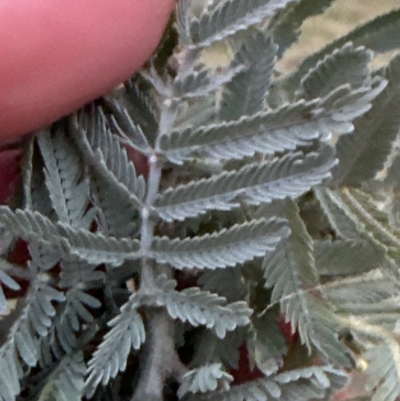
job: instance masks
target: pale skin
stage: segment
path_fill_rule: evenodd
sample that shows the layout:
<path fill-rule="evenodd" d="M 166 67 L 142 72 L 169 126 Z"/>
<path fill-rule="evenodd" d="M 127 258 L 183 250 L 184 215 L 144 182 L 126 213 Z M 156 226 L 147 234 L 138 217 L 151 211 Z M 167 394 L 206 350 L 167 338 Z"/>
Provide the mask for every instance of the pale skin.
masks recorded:
<path fill-rule="evenodd" d="M 0 4 L 0 140 L 8 140 L 40 128 L 63 116 L 72 112 L 87 102 L 107 92 L 137 71 L 150 56 L 159 42 L 174 5 L 174 0 L 71 0 L 67 1 L 49 0 L 2 0 Z"/>

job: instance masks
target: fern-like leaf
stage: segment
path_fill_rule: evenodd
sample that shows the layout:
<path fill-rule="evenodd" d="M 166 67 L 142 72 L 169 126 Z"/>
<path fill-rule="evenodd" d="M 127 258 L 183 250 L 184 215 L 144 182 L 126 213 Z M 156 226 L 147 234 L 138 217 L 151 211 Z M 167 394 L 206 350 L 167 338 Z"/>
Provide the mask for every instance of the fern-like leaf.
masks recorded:
<path fill-rule="evenodd" d="M 146 188 L 144 178 L 137 175 L 134 165 L 129 159 L 126 150 L 112 133 L 106 123 L 106 119 L 101 110 L 92 108 L 90 111 L 82 111 L 80 115 L 72 117 L 72 123 L 74 138 L 80 146 L 84 155 L 93 167 L 95 172 L 108 182 L 115 191 L 138 206 L 145 195 Z"/>
<path fill-rule="evenodd" d="M 109 263 L 110 265 L 117 266 L 121 265 L 126 259 L 136 259 L 140 257 L 140 241 L 127 238 L 117 238 L 106 236 L 99 232 L 95 233 L 81 229 L 75 230 L 70 226 L 59 223 L 57 227 L 62 237 L 68 240 L 68 247 L 70 253 L 83 261 L 93 264 Z"/>
<path fill-rule="evenodd" d="M 192 158 L 193 154 L 225 160 L 234 159 L 241 159 L 247 156 L 252 156 L 257 152 L 264 154 L 271 154 L 288 150 L 292 150 L 299 146 L 309 145 L 314 140 L 319 139 L 326 140 L 333 134 L 350 133 L 354 128 L 352 121 L 370 109 L 372 100 L 385 88 L 386 81 L 376 77 L 360 89 L 352 90 L 348 84 L 337 88 L 322 99 L 317 99 L 308 102 L 302 101 L 287 105 L 271 111 L 263 111 L 250 116 L 243 116 L 237 120 L 207 125 L 194 129 L 190 127 L 182 131 L 174 131 L 168 135 L 163 135 L 160 139 L 160 149 L 170 161 L 176 164 L 182 164 L 184 160 Z"/>
<path fill-rule="evenodd" d="M 286 200 L 285 214 L 288 219 L 291 233 L 288 239 L 277 247 L 276 251 L 264 259 L 263 268 L 267 286 L 272 287 L 271 302 L 280 302 L 282 311 L 287 319 L 291 324 L 293 332 L 297 327 L 302 342 L 311 350 L 312 346 L 316 347 L 324 357 L 336 362 L 342 366 L 348 366 L 349 362 L 346 349 L 337 338 L 338 322 L 327 303 L 323 301 L 321 296 L 317 297 L 310 292 L 313 288 L 315 292 L 319 284 L 319 278 L 314 258 L 313 241 L 307 232 L 304 224 L 300 217 L 297 206 L 290 200 Z"/>
<path fill-rule="evenodd" d="M 86 213 L 89 201 L 89 188 L 88 181 L 84 179 L 83 172 L 82 163 L 76 151 L 66 138 L 62 127 L 59 127 L 53 135 L 47 131 L 38 135 L 37 139 L 45 165 L 44 171 L 46 184 L 53 207 L 60 221 L 69 224 L 74 227 L 80 227 L 87 228 L 90 226 L 93 214 L 91 213 Z"/>
<path fill-rule="evenodd" d="M 342 306 L 347 310 L 354 306 L 357 310 L 359 305 L 366 304 L 377 304 L 393 297 L 397 295 L 399 291 L 399 285 L 392 275 L 383 273 L 379 269 L 354 277 L 349 277 L 342 279 L 338 279 L 325 285 L 323 289 L 324 296 L 340 311 Z"/>
<path fill-rule="evenodd" d="M 268 220 L 261 219 L 252 222 L 235 225 L 229 229 L 224 229 L 219 232 L 198 237 L 183 239 L 185 240 L 175 239 L 171 240 L 166 237 L 158 238 L 154 238 L 151 251 L 151 256 L 159 263 L 167 263 L 179 269 L 190 268 L 212 269 L 228 267 L 250 260 L 256 257 L 264 256 L 266 252 L 273 250 L 282 237 L 285 237 L 288 233 L 282 221 L 278 220 Z"/>
<path fill-rule="evenodd" d="M 400 231 L 391 226 L 387 215 L 381 211 L 375 201 L 366 193 L 357 189 L 344 188 L 336 191 L 326 189 L 317 191 L 318 197 L 333 227 L 343 238 L 352 239 L 361 239 L 366 240 L 371 243 L 375 247 L 379 248 L 386 253 L 388 251 L 391 256 L 396 257 L 400 243 Z"/>
<path fill-rule="evenodd" d="M 94 353 L 92 358 L 88 364 L 88 376 L 86 382 L 86 394 L 90 397 L 93 393 L 99 384 L 105 385 L 121 371 L 125 370 L 128 356 L 132 349 L 138 350 L 145 341 L 146 335 L 143 320 L 137 309 L 140 305 L 140 301 L 137 294 L 132 294 L 129 300 L 121 308 L 121 313 L 111 320 L 108 324 L 112 328 L 105 336 L 103 341 Z"/>
<path fill-rule="evenodd" d="M 248 67 L 244 71 L 240 72 L 226 85 L 222 95 L 221 106 L 219 114 L 220 119 L 224 121 L 236 120 L 240 116 L 251 115 L 263 109 L 267 91 L 270 84 L 275 58 L 277 47 L 262 31 L 256 31 L 242 46 L 240 50 L 235 56 L 234 63 L 240 65 L 242 64 Z"/>
<path fill-rule="evenodd" d="M 177 395 L 180 398 L 189 393 L 195 394 L 198 393 L 206 393 L 220 389 L 228 391 L 230 387 L 230 383 L 233 381 L 233 377 L 222 369 L 222 363 L 214 363 L 216 364 L 207 365 L 190 371 L 183 376 Z"/>
<path fill-rule="evenodd" d="M 92 176 L 91 183 L 91 195 L 93 203 L 97 210 L 97 222 L 99 231 L 106 235 L 118 238 L 129 237 L 134 237 L 137 235 L 140 228 L 141 219 L 139 210 L 125 197 L 116 197 L 114 193 L 110 189 L 108 183 L 96 176 Z"/>
<path fill-rule="evenodd" d="M 68 259 L 73 256 L 89 263 L 95 264 L 108 263 L 115 266 L 122 264 L 125 259 L 135 259 L 139 257 L 140 245 L 140 241 L 123 238 L 108 237 L 100 233 L 91 233 L 90 231 L 81 229 L 75 229 L 68 225 L 61 223 L 54 223 L 49 219 L 39 213 L 18 209 L 15 213 L 7 207 L 0 207 L 0 223 L 6 226 L 9 231 L 29 242 L 46 244 L 49 247 L 58 249 L 61 254 Z"/>
<path fill-rule="evenodd" d="M 286 354 L 288 349 L 286 345 L 285 339 L 282 334 L 277 323 L 278 319 L 277 313 L 273 309 L 265 312 L 262 316 L 252 315 L 251 335 L 246 344 L 250 357 L 255 363 L 258 368 L 265 376 L 269 376 L 278 372 L 279 368 L 281 368 L 283 364 L 283 358 Z"/>
<path fill-rule="evenodd" d="M 275 199 L 282 199 L 288 196 L 293 197 L 299 196 L 313 186 L 317 185 L 324 179 L 330 177 L 330 170 L 335 164 L 334 156 L 331 148 L 327 146 L 322 148 L 321 152 L 314 152 L 304 155 L 300 152 L 288 154 L 278 159 L 247 165 L 238 171 L 224 172 L 218 175 L 166 190 L 155 202 L 156 210 L 165 221 L 182 220 L 188 217 L 196 216 L 209 210 L 230 210 L 238 206 L 238 201 L 243 201 L 255 205 L 263 203 L 268 203 Z"/>
<path fill-rule="evenodd" d="M 227 331 L 235 330 L 239 326 L 246 326 L 250 321 L 249 317 L 253 311 L 248 307 L 246 302 L 240 301 L 229 304 L 226 304 L 226 299 L 210 292 L 202 291 L 197 287 L 191 287 L 179 292 L 173 289 L 177 283 L 173 280 L 169 280 L 163 275 L 158 277 L 156 282 L 159 289 L 154 295 L 154 303 L 159 306 L 165 306 L 168 312 L 172 318 L 179 319 L 184 322 L 188 321 L 191 325 L 196 327 L 202 325 L 214 331 L 219 338 L 224 338 Z"/>

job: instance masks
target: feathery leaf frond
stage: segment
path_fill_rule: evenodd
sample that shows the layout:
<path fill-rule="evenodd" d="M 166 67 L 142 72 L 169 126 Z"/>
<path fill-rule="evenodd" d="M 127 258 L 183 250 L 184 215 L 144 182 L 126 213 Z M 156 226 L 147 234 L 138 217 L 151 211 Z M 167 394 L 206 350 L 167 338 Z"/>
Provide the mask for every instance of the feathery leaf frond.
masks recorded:
<path fill-rule="evenodd" d="M 163 135 L 160 139 L 160 149 L 171 162 L 179 164 L 192 157 L 194 153 L 202 157 L 210 157 L 224 160 L 235 159 L 241 159 L 247 156 L 252 156 L 256 153 L 271 154 L 288 150 L 293 150 L 300 146 L 310 145 L 312 141 L 317 139 L 326 140 L 334 133 L 348 133 L 354 131 L 352 121 L 370 109 L 371 102 L 385 87 L 387 82 L 377 77 L 360 89 L 352 90 L 348 84 L 335 89 L 324 98 L 306 102 L 302 100 L 270 111 L 262 111 L 251 116 L 243 116 L 237 120 L 208 125 L 194 129 L 190 126 L 182 131 L 174 131 L 168 135 Z"/>
<path fill-rule="evenodd" d="M 89 162 L 93 167 L 95 172 L 108 182 L 113 190 L 121 196 L 131 200 L 134 204 L 139 204 L 145 195 L 146 187 L 144 178 L 137 175 L 133 162 L 129 160 L 126 150 L 112 133 L 107 125 L 105 117 L 101 110 L 93 108 L 89 111 L 83 110 L 79 116 L 74 116 L 72 119 L 74 138 L 82 149 Z"/>
<path fill-rule="evenodd" d="M 239 65 L 243 64 L 247 67 L 244 71 L 240 72 L 226 85 L 222 94 L 221 105 L 219 113 L 219 118 L 223 121 L 237 120 L 239 116 L 251 115 L 260 111 L 264 108 L 265 99 L 271 81 L 277 46 L 262 31 L 256 31 L 242 46 L 235 56 L 233 63 Z"/>
<path fill-rule="evenodd" d="M 237 326 L 246 326 L 250 321 L 249 317 L 253 311 L 248 307 L 246 302 L 240 301 L 229 304 L 226 304 L 226 299 L 210 292 L 201 290 L 197 287 L 191 287 L 179 292 L 173 289 L 177 283 L 173 280 L 168 280 L 162 275 L 157 278 L 157 285 L 160 291 L 155 294 L 154 302 L 159 306 L 165 306 L 168 312 L 172 318 L 179 319 L 184 322 L 188 321 L 191 325 L 195 327 L 203 325 L 214 331 L 219 338 L 224 338 L 227 331 L 235 330 Z"/>
<path fill-rule="evenodd" d="M 105 385 L 121 371 L 125 370 L 128 356 L 132 349 L 138 350 L 145 341 L 146 334 L 142 318 L 137 309 L 140 305 L 140 301 L 137 294 L 132 294 L 128 302 L 121 307 L 121 313 L 111 320 L 108 324 L 112 328 L 105 336 L 103 341 L 94 353 L 92 358 L 88 364 L 88 376 L 86 382 L 86 394 L 90 397 L 100 383 Z"/>
<path fill-rule="evenodd" d="M 73 256 L 91 264 L 109 263 L 116 266 L 121 264 L 126 259 L 135 259 L 139 257 L 140 241 L 124 238 L 120 239 L 106 236 L 100 233 L 91 233 L 90 231 L 82 229 L 75 229 L 63 223 L 54 223 L 40 213 L 27 210 L 18 209 L 15 213 L 7 207 L 0 207 L 0 223 L 4 225 L 17 236 L 34 243 L 39 242 L 51 247 L 55 247 L 61 254 L 67 258 Z"/>
<path fill-rule="evenodd" d="M 340 366 L 347 366 L 349 363 L 345 347 L 337 338 L 338 323 L 333 313 L 316 289 L 319 283 L 318 273 L 315 263 L 312 239 L 307 232 L 304 224 L 299 215 L 298 209 L 294 202 L 286 199 L 285 215 L 288 220 L 291 232 L 287 240 L 279 245 L 274 253 L 266 256 L 263 263 L 264 275 L 267 287 L 272 287 L 271 302 L 280 302 L 282 311 L 287 321 L 291 323 L 292 331 L 298 329 L 302 342 L 306 344 L 310 351 L 313 345 L 329 360 L 335 360 Z M 310 288 L 315 290 L 309 292 Z"/>
<path fill-rule="evenodd" d="M 238 202 L 243 201 L 253 205 L 270 202 L 275 199 L 282 199 L 288 196 L 295 197 L 300 195 L 330 176 L 330 171 L 336 162 L 331 148 L 327 146 L 322 148 L 320 152 L 314 152 L 304 155 L 300 152 L 290 153 L 279 159 L 257 163 L 247 165 L 238 171 L 224 172 L 218 175 L 166 190 L 155 202 L 156 210 L 165 221 L 180 220 L 204 213 L 209 210 L 230 210 L 238 206 Z"/>
<path fill-rule="evenodd" d="M 53 135 L 49 132 L 43 132 L 37 139 L 45 165 L 45 181 L 53 207 L 60 221 L 69 224 L 73 227 L 77 227 L 88 228 L 92 222 L 91 214 L 86 212 L 89 202 L 89 190 L 88 181 L 83 178 L 83 171 L 82 162 L 75 149 L 65 136 L 64 131 L 60 126 Z"/>
<path fill-rule="evenodd" d="M 232 376 L 224 371 L 221 363 L 215 363 L 192 370 L 184 375 L 177 394 L 179 398 L 180 398 L 189 393 L 195 394 L 198 393 L 205 393 L 219 389 L 222 389 L 226 391 L 230 389 L 230 384 L 233 380 Z"/>
<path fill-rule="evenodd" d="M 285 237 L 288 233 L 282 220 L 268 220 L 261 219 L 261 220 L 235 225 L 229 229 L 224 229 L 215 233 L 193 238 L 185 238 L 184 240 L 176 239 L 171 240 L 166 237 L 158 238 L 154 238 L 152 245 L 151 256 L 159 263 L 167 263 L 179 269 L 190 268 L 211 269 L 231 267 L 257 257 L 264 256 L 266 252 L 273 250 L 282 237 Z"/>

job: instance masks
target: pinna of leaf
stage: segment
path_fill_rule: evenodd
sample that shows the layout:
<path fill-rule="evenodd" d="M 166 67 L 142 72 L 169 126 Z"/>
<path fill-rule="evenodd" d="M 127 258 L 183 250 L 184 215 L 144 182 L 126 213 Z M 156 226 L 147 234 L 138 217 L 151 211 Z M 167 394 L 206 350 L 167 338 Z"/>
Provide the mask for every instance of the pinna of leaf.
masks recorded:
<path fill-rule="evenodd" d="M 0 66 L 0 147 L 4 147 L 6 143 L 16 141 L 25 134 L 41 128 L 74 111 L 89 101 L 105 93 L 134 74 L 152 54 L 158 43 L 174 6 L 174 0 L 75 0 L 55 3 L 51 0 L 17 0 L 10 2 L 0 2 L 0 52 L 2 59 Z M 11 191 L 10 182 L 14 181 L 18 164 L 19 151 L 14 150 L 0 153 L 0 204 L 6 204 Z"/>

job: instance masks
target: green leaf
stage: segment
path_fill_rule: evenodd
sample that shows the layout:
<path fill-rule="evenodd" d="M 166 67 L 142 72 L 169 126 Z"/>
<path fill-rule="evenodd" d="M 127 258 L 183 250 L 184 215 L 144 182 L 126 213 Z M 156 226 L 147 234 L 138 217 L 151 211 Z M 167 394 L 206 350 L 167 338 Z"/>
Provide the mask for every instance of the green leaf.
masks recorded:
<path fill-rule="evenodd" d="M 107 124 L 106 119 L 101 109 L 97 109 L 93 107 L 89 110 L 83 110 L 78 116 L 74 115 L 72 118 L 72 132 L 76 141 L 80 147 L 89 164 L 93 166 L 94 173 L 99 175 L 108 182 L 110 186 L 115 192 L 117 196 L 121 196 L 139 206 L 145 195 L 146 189 L 145 181 L 143 176 L 138 176 L 133 163 L 128 157 L 126 150 L 111 132 Z"/>
<path fill-rule="evenodd" d="M 124 238 L 120 239 L 106 236 L 100 233 L 93 233 L 87 230 L 81 229 L 75 229 L 67 224 L 59 223 L 53 223 L 51 220 L 37 212 L 19 209 L 14 212 L 4 206 L 0 208 L 0 223 L 7 227 L 14 235 L 34 244 L 41 243 L 54 250 L 58 250 L 63 257 L 67 258 L 79 259 L 94 264 L 109 263 L 115 266 L 122 264 L 127 259 L 135 259 L 140 257 L 140 242 L 136 240 Z"/>
<path fill-rule="evenodd" d="M 370 109 L 372 100 L 385 88 L 386 81 L 376 77 L 361 88 L 353 90 L 349 85 L 344 85 L 335 89 L 324 98 L 306 102 L 302 100 L 292 104 L 286 104 L 275 110 L 258 112 L 251 116 L 244 116 L 234 121 L 215 123 L 197 128 L 189 127 L 181 131 L 174 131 L 169 134 L 160 136 L 160 149 L 172 163 L 181 164 L 186 160 L 193 158 L 193 154 L 203 157 L 210 157 L 222 160 L 237 159 L 242 159 L 247 156 L 252 156 L 256 153 L 271 154 L 288 150 L 293 150 L 300 146 L 310 145 L 313 140 L 320 139 L 324 140 L 329 139 L 332 133 L 338 134 L 349 133 L 354 129 L 352 121 Z"/>
<path fill-rule="evenodd" d="M 283 357 L 287 352 L 288 349 L 286 345 L 285 339 L 282 334 L 277 323 L 278 317 L 274 311 L 270 310 L 261 315 L 254 314 L 252 319 L 251 336 L 247 343 L 247 348 L 250 355 L 260 370 L 264 375 L 269 376 L 272 374 L 277 373 L 284 363 Z"/>
<path fill-rule="evenodd" d="M 82 161 L 71 143 L 66 137 L 62 126 L 56 129 L 53 135 L 48 131 L 42 132 L 37 138 L 38 143 L 44 163 L 45 167 L 44 171 L 47 189 L 54 209 L 60 221 L 69 224 L 73 227 L 79 227 L 88 228 L 92 221 L 93 213 L 86 213 L 89 203 L 89 188 L 88 181 L 84 179 Z"/>
<path fill-rule="evenodd" d="M 183 375 L 180 386 L 177 393 L 178 397 L 181 398 L 189 393 L 195 394 L 198 393 L 205 393 L 214 391 L 218 389 L 229 390 L 230 384 L 233 380 L 232 376 L 224 371 L 221 363 L 214 363 L 192 370 Z"/>
<path fill-rule="evenodd" d="M 191 287 L 181 291 L 177 291 L 173 289 L 176 285 L 175 280 L 167 280 L 166 275 L 162 275 L 157 278 L 156 283 L 159 290 L 152 295 L 152 302 L 159 306 L 165 306 L 170 316 L 174 319 L 179 319 L 184 322 L 188 321 L 192 326 L 197 327 L 201 325 L 213 330 L 219 338 L 224 338 L 227 331 L 233 331 L 239 326 L 244 326 L 251 322 L 249 318 L 252 312 L 247 303 L 242 301 L 226 304 L 226 299 L 210 292 L 201 290 L 197 287 Z"/>
<path fill-rule="evenodd" d="M 322 148 L 320 152 L 312 152 L 305 155 L 301 152 L 291 153 L 277 159 L 247 165 L 238 171 L 224 172 L 218 175 L 173 188 L 169 188 L 156 199 L 155 203 L 156 211 L 165 221 L 180 220 L 199 215 L 209 210 L 230 210 L 238 206 L 239 201 L 254 205 L 268 203 L 275 199 L 282 199 L 288 196 L 295 197 L 300 195 L 330 176 L 330 171 L 335 164 L 334 156 L 331 148 L 327 146 Z"/>
<path fill-rule="evenodd" d="M 222 94 L 221 107 L 219 114 L 220 119 L 224 121 L 236 120 L 239 116 L 251 115 L 263 109 L 266 96 L 271 80 L 277 47 L 262 31 L 255 30 L 254 34 L 249 36 L 235 56 L 233 63 L 239 65 L 243 64 L 247 67 L 244 71 L 240 72 L 226 85 Z"/>
<path fill-rule="evenodd" d="M 86 396 L 91 397 L 99 384 L 105 385 L 121 371 L 126 370 L 127 359 L 132 349 L 138 350 L 145 341 L 146 334 L 142 318 L 137 309 L 140 305 L 140 300 L 136 293 L 133 293 L 127 303 L 121 307 L 121 313 L 112 319 L 108 324 L 112 328 L 105 336 L 102 342 L 94 353 L 92 358 L 88 364 L 88 376 L 86 380 Z"/>
<path fill-rule="evenodd" d="M 228 229 L 224 229 L 215 233 L 192 238 L 186 238 L 183 240 L 164 237 L 159 238 L 155 237 L 153 241 L 150 256 L 154 258 L 158 263 L 167 263 L 179 269 L 189 268 L 212 269 L 229 267 L 252 259 L 256 257 L 264 256 L 266 252 L 272 251 L 280 240 L 288 234 L 282 220 L 268 220 L 260 219 L 249 223 L 237 224 Z"/>
<path fill-rule="evenodd" d="M 292 331 L 298 330 L 302 343 L 306 344 L 309 350 L 313 347 L 317 348 L 324 358 L 333 361 L 341 366 L 348 366 L 349 362 L 346 349 L 337 338 L 337 332 L 339 328 L 338 321 L 327 303 L 323 299 L 317 288 L 319 287 L 319 278 L 318 271 L 315 265 L 313 242 L 307 231 L 305 226 L 299 215 L 299 211 L 296 204 L 287 198 L 285 216 L 288 220 L 291 231 L 290 235 L 286 241 L 282 242 L 272 254 L 265 257 L 263 267 L 266 286 L 272 287 L 271 302 L 279 302 L 283 313 L 287 321 L 291 323 Z"/>

